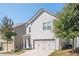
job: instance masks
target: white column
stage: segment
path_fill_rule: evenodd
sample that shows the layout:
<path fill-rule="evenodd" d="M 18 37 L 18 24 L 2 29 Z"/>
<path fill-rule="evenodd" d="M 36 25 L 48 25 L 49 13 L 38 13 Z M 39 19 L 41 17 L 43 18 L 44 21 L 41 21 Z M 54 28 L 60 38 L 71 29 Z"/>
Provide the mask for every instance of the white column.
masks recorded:
<path fill-rule="evenodd" d="M 26 40 L 26 48 L 30 48 L 29 47 L 28 43 L 29 44 L 28 42 L 28 37 Z"/>
<path fill-rule="evenodd" d="M 23 38 L 23 48 L 25 48 L 25 38 Z"/>
<path fill-rule="evenodd" d="M 12 38 L 13 40 L 12 45 L 12 49 L 16 50 L 15 49 L 15 40 L 13 36 Z"/>

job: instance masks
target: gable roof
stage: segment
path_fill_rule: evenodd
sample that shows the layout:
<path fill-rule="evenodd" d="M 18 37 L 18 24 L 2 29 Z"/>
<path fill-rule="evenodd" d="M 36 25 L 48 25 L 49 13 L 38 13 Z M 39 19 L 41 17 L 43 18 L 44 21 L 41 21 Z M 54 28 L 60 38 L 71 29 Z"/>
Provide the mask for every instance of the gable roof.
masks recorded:
<path fill-rule="evenodd" d="M 28 26 L 28 25 L 33 23 L 33 21 L 34 21 L 44 12 L 45 12 L 57 18 L 55 14 L 53 12 L 49 12 L 48 10 L 41 8 L 41 9 L 36 12 L 38 13 L 34 13 L 36 14 L 29 20 L 24 24 L 27 26 Z"/>
<path fill-rule="evenodd" d="M 26 24 L 24 23 L 22 24 L 16 24 L 12 27 L 15 28 L 17 28 L 21 26 L 24 26 Z"/>

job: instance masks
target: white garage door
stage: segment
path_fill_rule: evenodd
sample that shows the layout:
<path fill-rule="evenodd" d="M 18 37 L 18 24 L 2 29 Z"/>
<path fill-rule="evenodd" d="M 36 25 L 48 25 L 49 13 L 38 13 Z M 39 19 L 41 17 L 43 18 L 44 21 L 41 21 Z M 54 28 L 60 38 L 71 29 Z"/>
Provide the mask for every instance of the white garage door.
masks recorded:
<path fill-rule="evenodd" d="M 51 40 L 53 41 L 47 41 L 49 40 L 45 41 L 46 40 L 42 41 L 35 41 L 34 44 L 34 48 L 38 50 L 38 49 L 43 50 L 51 50 L 55 49 L 55 41 Z"/>
<path fill-rule="evenodd" d="M 8 49 L 10 52 L 13 48 L 13 44 L 12 43 L 8 43 Z M 6 51 L 7 49 L 6 43 L 3 43 L 2 46 L 3 50 Z"/>

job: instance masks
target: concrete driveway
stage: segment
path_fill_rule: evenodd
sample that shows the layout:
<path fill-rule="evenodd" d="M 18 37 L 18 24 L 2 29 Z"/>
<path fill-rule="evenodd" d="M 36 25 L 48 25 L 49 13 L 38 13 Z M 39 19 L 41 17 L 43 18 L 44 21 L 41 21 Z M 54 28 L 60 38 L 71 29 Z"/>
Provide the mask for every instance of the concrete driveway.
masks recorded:
<path fill-rule="evenodd" d="M 52 52 L 54 51 L 52 50 L 25 50 L 27 51 L 19 55 L 24 56 L 47 56 Z"/>

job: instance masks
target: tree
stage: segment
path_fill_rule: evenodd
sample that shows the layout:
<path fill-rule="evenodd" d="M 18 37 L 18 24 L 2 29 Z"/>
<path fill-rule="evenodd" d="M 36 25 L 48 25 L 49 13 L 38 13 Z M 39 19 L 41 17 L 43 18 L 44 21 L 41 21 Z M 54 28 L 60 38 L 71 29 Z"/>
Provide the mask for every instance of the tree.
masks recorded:
<path fill-rule="evenodd" d="M 66 4 L 64 8 L 63 8 L 61 12 L 59 12 L 57 16 L 58 18 L 58 19 L 54 21 L 54 32 L 56 36 L 57 37 L 63 39 L 68 40 L 72 39 L 73 41 L 73 48 L 72 53 L 74 49 L 74 39 L 79 36 L 79 4 L 75 4 L 71 3 L 70 4 Z"/>
<path fill-rule="evenodd" d="M 13 33 L 13 28 L 12 28 L 14 24 L 12 20 L 5 16 L 5 18 L 4 16 L 1 20 L 1 30 L 2 38 L 7 41 L 6 42 L 7 47 L 6 45 L 7 49 L 7 53 L 8 51 L 8 42 L 14 40 L 11 38 L 17 34 L 14 32 Z"/>

